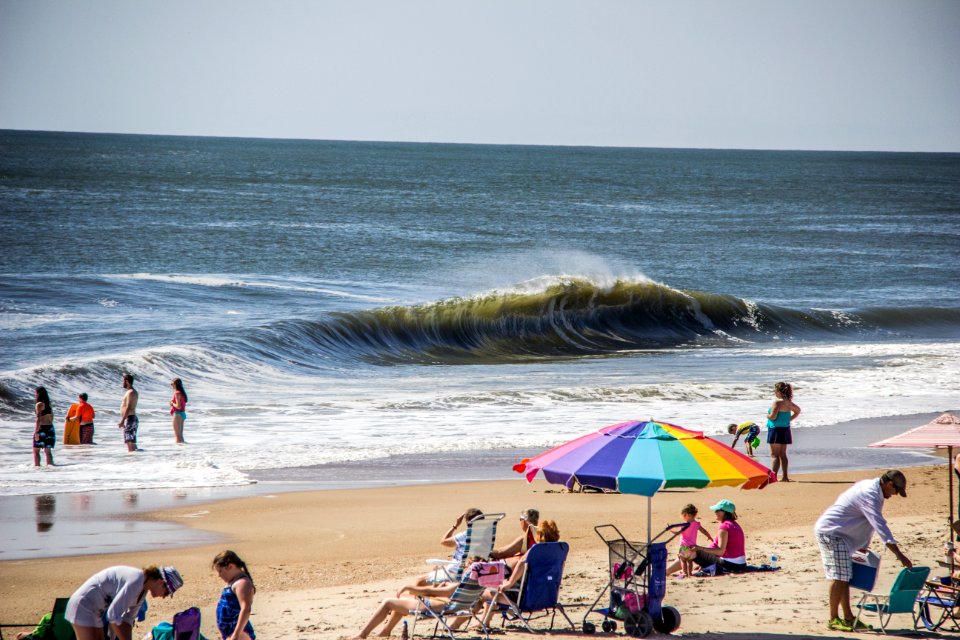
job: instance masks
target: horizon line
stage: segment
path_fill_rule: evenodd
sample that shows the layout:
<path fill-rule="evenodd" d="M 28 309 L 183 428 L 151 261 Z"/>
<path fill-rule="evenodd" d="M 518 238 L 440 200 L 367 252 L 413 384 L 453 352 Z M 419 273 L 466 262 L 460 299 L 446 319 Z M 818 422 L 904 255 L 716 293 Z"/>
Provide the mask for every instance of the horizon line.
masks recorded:
<path fill-rule="evenodd" d="M 908 150 L 863 148 L 859 149 L 821 148 L 802 148 L 784 147 L 778 148 L 746 147 L 647 146 L 557 143 L 481 142 L 459 141 L 438 141 L 403 139 L 321 138 L 297 137 L 278 137 L 263 135 L 230 135 L 167 133 L 151 133 L 120 131 L 85 131 L 46 129 L 21 129 L 0 127 L 0 132 L 58 134 L 131 136 L 182 138 L 200 138 L 238 140 L 259 140 L 360 143 L 369 144 L 402 144 L 468 146 L 551 148 L 594 149 L 679 150 L 698 151 L 759 151 L 782 152 L 922 154 L 955 155 L 960 154 L 960 149 L 953 151 Z"/>

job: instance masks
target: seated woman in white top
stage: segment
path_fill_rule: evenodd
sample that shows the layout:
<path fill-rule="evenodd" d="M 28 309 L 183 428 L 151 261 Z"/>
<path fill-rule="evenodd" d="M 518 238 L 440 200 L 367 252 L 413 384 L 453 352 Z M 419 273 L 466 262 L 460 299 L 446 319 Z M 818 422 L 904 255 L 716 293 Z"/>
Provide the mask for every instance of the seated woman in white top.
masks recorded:
<path fill-rule="evenodd" d="M 467 534 L 466 529 L 457 533 L 461 524 L 468 524 L 474 519 L 483 515 L 482 510 L 475 508 L 469 508 L 463 514 L 459 515 L 454 524 L 449 527 L 439 542 L 442 546 L 455 548 L 451 561 L 458 564 L 464 560 L 463 556 L 466 548 L 466 540 Z M 397 597 L 413 588 L 417 588 L 432 584 L 442 584 L 448 582 L 446 573 L 442 567 L 427 574 L 417 577 L 414 583 L 405 585 L 398 590 Z"/>

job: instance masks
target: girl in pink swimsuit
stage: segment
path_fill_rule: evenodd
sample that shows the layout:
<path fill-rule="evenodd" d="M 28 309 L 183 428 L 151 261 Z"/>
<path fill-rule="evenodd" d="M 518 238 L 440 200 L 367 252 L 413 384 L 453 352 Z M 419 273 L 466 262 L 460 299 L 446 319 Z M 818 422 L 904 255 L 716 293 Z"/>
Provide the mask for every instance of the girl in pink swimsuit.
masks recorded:
<path fill-rule="evenodd" d="M 680 561 L 682 576 L 690 576 L 693 572 L 693 560 L 696 556 L 695 550 L 698 534 L 701 533 L 712 541 L 712 536 L 705 530 L 697 519 L 698 511 L 695 505 L 689 504 L 682 509 L 681 514 L 684 522 L 688 523 L 688 527 L 681 533 L 681 542 L 678 554 L 678 560 Z"/>

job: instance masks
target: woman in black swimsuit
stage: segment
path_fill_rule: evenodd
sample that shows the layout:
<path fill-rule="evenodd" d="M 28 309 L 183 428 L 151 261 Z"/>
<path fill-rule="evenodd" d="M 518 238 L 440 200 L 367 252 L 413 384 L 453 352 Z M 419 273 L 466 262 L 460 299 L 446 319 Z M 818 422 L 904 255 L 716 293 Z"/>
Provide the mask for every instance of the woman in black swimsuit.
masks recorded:
<path fill-rule="evenodd" d="M 52 408 L 47 390 L 42 386 L 35 388 L 35 404 L 36 424 L 33 439 L 33 456 L 35 466 L 40 466 L 40 449 L 45 451 L 46 463 L 49 467 L 54 465 L 52 452 L 55 442 L 55 430 L 53 426 L 54 421 Z"/>

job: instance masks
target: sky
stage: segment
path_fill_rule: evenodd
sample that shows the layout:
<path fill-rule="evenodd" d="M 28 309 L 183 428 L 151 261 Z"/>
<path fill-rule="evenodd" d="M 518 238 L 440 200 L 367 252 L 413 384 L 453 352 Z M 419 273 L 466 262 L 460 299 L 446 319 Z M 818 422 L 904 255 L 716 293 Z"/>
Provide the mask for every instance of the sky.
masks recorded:
<path fill-rule="evenodd" d="M 316 139 L 658 147 L 920 151 L 960 151 L 960 2 L 953 0 L 710 0 L 702 1 L 424 0 L 206 0 L 0 0 L 0 129 L 14 129 Z"/>

